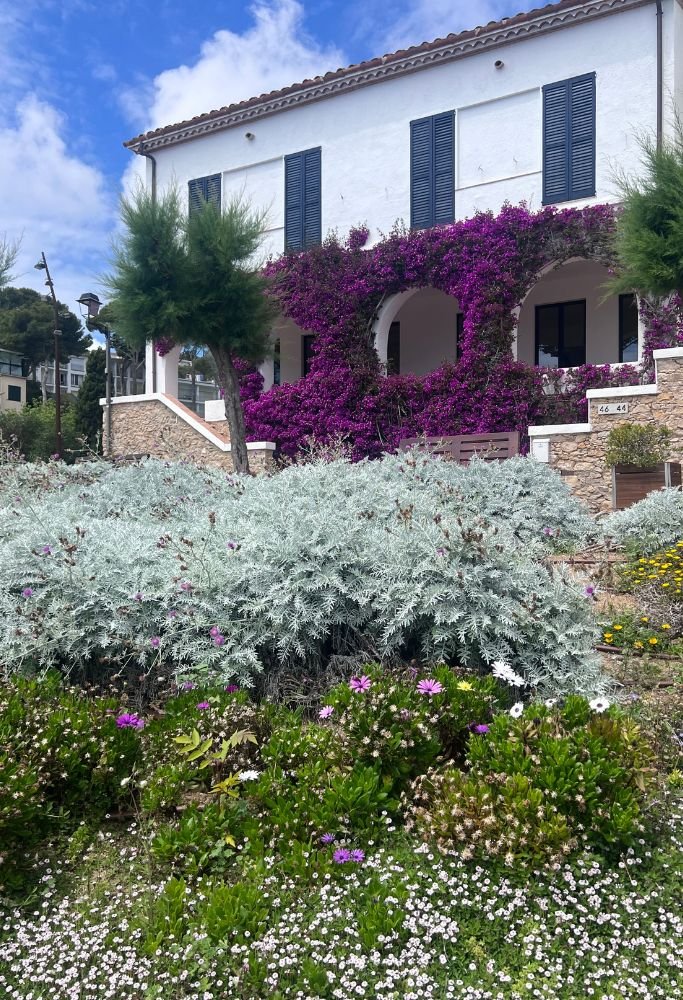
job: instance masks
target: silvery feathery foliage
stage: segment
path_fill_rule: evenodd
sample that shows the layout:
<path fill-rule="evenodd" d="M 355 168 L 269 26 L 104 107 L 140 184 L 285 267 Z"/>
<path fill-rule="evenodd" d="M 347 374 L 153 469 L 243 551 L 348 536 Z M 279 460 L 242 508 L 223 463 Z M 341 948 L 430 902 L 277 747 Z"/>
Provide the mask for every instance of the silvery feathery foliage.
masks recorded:
<path fill-rule="evenodd" d="M 580 587 L 544 561 L 559 528 L 578 540 L 586 527 L 583 515 L 558 478 L 529 460 L 510 461 L 493 470 L 478 463 L 465 470 L 437 459 L 388 455 L 382 462 L 351 464 L 344 461 L 295 467 L 269 478 L 240 479 L 183 465 L 152 461 L 120 468 L 89 468 L 66 474 L 56 466 L 55 483 L 36 491 L 5 488 L 0 522 L 0 661 L 14 670 L 27 661 L 66 665 L 104 657 L 116 665 L 131 660 L 149 668 L 162 661 L 182 673 L 199 670 L 248 683 L 255 671 L 297 661 L 317 668 L 333 653 L 348 652 L 377 657 L 412 655 L 484 667 L 501 658 L 547 693 L 599 690 L 601 681 L 592 649 L 595 625 Z"/>
<path fill-rule="evenodd" d="M 683 494 L 680 489 L 670 488 L 653 492 L 644 499 L 630 507 L 612 514 L 603 521 L 604 535 L 619 544 L 636 543 L 640 552 L 651 553 L 668 546 L 683 537 Z"/>

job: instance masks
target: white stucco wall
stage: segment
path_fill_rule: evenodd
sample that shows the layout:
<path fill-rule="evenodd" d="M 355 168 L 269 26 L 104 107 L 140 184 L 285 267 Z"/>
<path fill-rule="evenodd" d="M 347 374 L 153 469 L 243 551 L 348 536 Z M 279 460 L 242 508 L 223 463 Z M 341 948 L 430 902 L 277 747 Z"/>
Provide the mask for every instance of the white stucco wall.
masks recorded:
<path fill-rule="evenodd" d="M 412 119 L 456 109 L 456 219 L 480 209 L 498 210 L 504 202 L 525 200 L 533 209 L 542 206 L 541 153 L 542 85 L 592 71 L 597 73 L 597 201 L 615 201 L 614 168 L 635 172 L 640 163 L 635 133 L 654 130 L 656 118 L 656 29 L 655 4 L 646 6 L 585 22 L 428 68 L 278 113 L 155 152 L 160 190 L 174 179 L 185 189 L 190 178 L 222 172 L 225 195 L 245 191 L 257 205 L 269 207 L 270 223 L 266 252 L 278 254 L 284 247 L 284 155 L 313 147 L 322 146 L 322 233 L 335 230 L 344 235 L 351 226 L 366 221 L 374 241 L 400 218 L 409 223 L 409 124 Z M 681 32 L 678 0 L 664 0 L 665 54 L 671 63 L 675 39 Z M 666 79 L 672 93 L 683 88 L 680 70 L 669 64 Z M 210 104 L 221 105 L 220 95 L 213 95 Z M 665 102 L 665 112 L 671 118 L 671 102 Z M 495 69 L 495 60 L 503 60 L 503 68 Z"/>
<path fill-rule="evenodd" d="M 425 288 L 420 290 L 403 304 L 395 318 L 400 324 L 400 372 L 423 375 L 437 368 L 445 361 L 456 361 L 456 319 L 459 308 L 457 300 L 434 288 Z"/>
<path fill-rule="evenodd" d="M 586 299 L 586 362 L 594 364 L 616 363 L 619 359 L 619 333 L 618 296 L 612 295 L 605 299 L 607 282 L 609 278 L 607 269 L 594 261 L 579 260 L 568 263 L 543 275 L 526 297 L 520 311 L 517 332 L 517 360 L 531 365 L 535 364 L 535 306 Z"/>

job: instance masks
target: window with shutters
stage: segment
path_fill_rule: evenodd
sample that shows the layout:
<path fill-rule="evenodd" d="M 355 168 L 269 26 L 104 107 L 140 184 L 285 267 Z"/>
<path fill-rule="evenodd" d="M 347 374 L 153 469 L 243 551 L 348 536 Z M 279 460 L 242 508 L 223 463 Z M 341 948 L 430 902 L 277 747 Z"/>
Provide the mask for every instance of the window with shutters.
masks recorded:
<path fill-rule="evenodd" d="M 567 302 L 536 306 L 535 325 L 535 363 L 540 366 L 562 368 L 576 367 L 586 363 L 586 304 L 585 299 Z"/>
<path fill-rule="evenodd" d="M 596 126 L 596 73 L 592 73 L 547 85 L 543 89 L 543 204 L 550 204 L 595 196 Z"/>
<path fill-rule="evenodd" d="M 221 173 L 200 178 L 193 179 L 188 182 L 189 201 L 188 208 L 190 215 L 199 210 L 204 203 L 208 203 L 213 204 L 220 212 L 221 206 Z"/>
<path fill-rule="evenodd" d="M 322 238 L 321 211 L 321 148 L 316 148 L 285 156 L 285 250 L 302 250 L 320 243 Z"/>
<path fill-rule="evenodd" d="M 411 228 L 421 229 L 454 221 L 455 164 L 454 129 L 454 111 L 450 111 L 411 122 L 411 147 L 410 154 L 411 176 Z"/>

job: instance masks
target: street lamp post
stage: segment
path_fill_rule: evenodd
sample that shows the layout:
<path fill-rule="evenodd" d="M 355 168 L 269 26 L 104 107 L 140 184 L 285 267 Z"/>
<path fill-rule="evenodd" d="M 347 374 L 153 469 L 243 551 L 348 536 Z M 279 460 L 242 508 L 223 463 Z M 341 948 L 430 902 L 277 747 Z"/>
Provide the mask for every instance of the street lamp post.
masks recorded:
<path fill-rule="evenodd" d="M 82 293 L 77 302 L 87 309 L 86 325 L 89 331 L 96 330 L 104 334 L 105 340 L 105 394 L 106 398 L 105 415 L 105 429 L 103 447 L 104 455 L 109 457 L 111 453 L 111 380 L 110 376 L 111 360 L 111 331 L 108 325 L 97 320 L 98 315 L 102 304 L 97 295 L 91 292 Z"/>
<path fill-rule="evenodd" d="M 61 331 L 59 327 L 59 309 L 53 283 L 44 252 L 41 252 L 41 259 L 34 265 L 35 269 L 46 271 L 46 279 L 45 283 L 50 289 L 51 304 L 53 309 L 54 329 L 55 377 L 55 397 L 56 411 L 55 416 L 56 452 L 59 458 L 63 458 L 63 444 L 61 424 L 61 391 L 60 368 L 60 343 Z"/>

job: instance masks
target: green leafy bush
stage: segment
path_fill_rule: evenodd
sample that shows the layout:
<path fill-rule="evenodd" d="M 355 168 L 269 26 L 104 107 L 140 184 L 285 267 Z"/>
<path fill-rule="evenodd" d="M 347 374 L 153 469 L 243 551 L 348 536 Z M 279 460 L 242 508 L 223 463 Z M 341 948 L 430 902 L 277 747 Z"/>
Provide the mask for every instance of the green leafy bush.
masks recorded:
<path fill-rule="evenodd" d="M 342 461 L 291 468 L 271 478 L 236 479 L 183 466 L 156 462 L 63 478 L 59 487 L 25 497 L 8 487 L 0 514 L 0 611 L 7 626 L 0 637 L 0 655 L 12 670 L 31 657 L 45 665 L 69 663 L 76 648 L 81 658 L 109 670 L 133 663 L 250 682 L 255 672 L 295 661 L 319 672 L 334 654 L 362 649 L 379 658 L 417 656 L 428 662 L 451 661 L 478 668 L 502 658 L 546 692 L 593 691 L 600 682 L 590 610 L 576 582 L 543 559 L 562 537 L 566 543 L 585 537 L 591 523 L 557 477 L 529 459 L 510 460 L 491 471 L 484 462 L 465 467 L 427 457 L 388 456 L 381 461 L 353 465 Z"/>
<path fill-rule="evenodd" d="M 625 423 L 611 429 L 607 438 L 605 461 L 608 466 L 623 465 L 632 465 L 643 468 L 655 466 L 665 461 L 667 456 L 672 432 L 665 425 Z"/>
<path fill-rule="evenodd" d="M 416 779 L 409 824 L 444 848 L 458 847 L 463 857 L 497 858 L 506 862 L 556 860 L 578 848 L 590 847 L 614 855 L 632 845 L 645 831 L 644 807 L 645 791 L 652 776 L 650 749 L 638 726 L 616 709 L 593 711 L 585 699 L 570 696 L 561 709 L 537 704 L 529 706 L 517 720 L 501 714 L 495 718 L 487 734 L 472 736 L 466 772 L 449 766 Z"/>
<path fill-rule="evenodd" d="M 56 405 L 52 399 L 43 404 L 42 399 L 17 411 L 7 411 L 0 414 L 0 436 L 9 441 L 14 441 L 19 452 L 30 462 L 46 461 L 56 452 L 56 436 L 55 427 Z M 86 451 L 77 419 L 76 408 L 67 401 L 63 406 L 61 414 L 61 423 L 63 446 L 63 457 L 66 462 L 72 462 Z"/>

